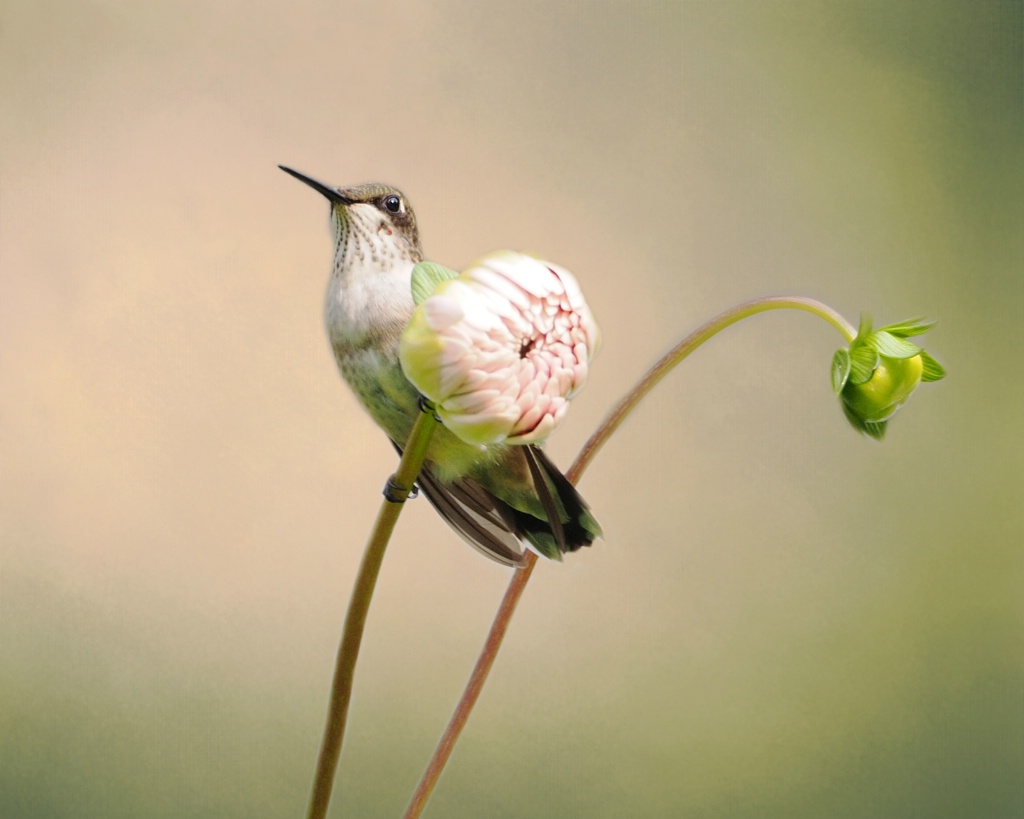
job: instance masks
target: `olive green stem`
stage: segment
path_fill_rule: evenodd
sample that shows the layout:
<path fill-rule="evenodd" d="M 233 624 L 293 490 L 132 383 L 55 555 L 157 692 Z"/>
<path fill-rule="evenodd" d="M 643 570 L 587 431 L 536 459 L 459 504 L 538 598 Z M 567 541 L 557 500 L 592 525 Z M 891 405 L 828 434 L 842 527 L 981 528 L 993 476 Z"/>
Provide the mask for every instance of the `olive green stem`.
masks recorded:
<path fill-rule="evenodd" d="M 765 311 L 783 309 L 801 310 L 818 316 L 838 330 L 849 343 L 856 337 L 856 329 L 839 314 L 823 303 L 804 297 L 766 297 L 740 305 L 716 316 L 681 341 L 658 361 L 608 415 L 597 430 L 586 443 L 565 475 L 574 485 L 600 449 L 645 396 L 674 368 L 710 338 L 738 321 Z M 503 597 L 481 652 L 446 728 L 404 814 L 404 819 L 415 819 L 421 815 L 479 696 L 497 655 L 513 615 L 538 559 L 532 552 L 527 552 L 525 563 L 515 571 Z"/>
<path fill-rule="evenodd" d="M 325 819 L 329 806 L 351 698 L 355 668 L 370 604 L 387 545 L 405 501 L 411 492 L 422 465 L 433 432 L 437 425 L 432 406 L 425 404 L 414 425 L 397 471 L 389 480 L 385 490 L 385 500 L 380 509 L 361 562 L 350 599 L 336 661 L 325 727 L 313 782 L 307 819 Z"/>
<path fill-rule="evenodd" d="M 704 343 L 726 328 L 748 317 L 771 310 L 792 309 L 808 312 L 818 316 L 836 328 L 849 344 L 856 337 L 856 329 L 839 314 L 826 305 L 813 299 L 798 297 L 766 297 L 737 306 L 720 314 L 686 337 L 660 359 L 606 417 L 601 426 L 585 444 L 572 468 L 582 464 L 579 468 L 581 472 L 643 398 L 674 368 Z"/>

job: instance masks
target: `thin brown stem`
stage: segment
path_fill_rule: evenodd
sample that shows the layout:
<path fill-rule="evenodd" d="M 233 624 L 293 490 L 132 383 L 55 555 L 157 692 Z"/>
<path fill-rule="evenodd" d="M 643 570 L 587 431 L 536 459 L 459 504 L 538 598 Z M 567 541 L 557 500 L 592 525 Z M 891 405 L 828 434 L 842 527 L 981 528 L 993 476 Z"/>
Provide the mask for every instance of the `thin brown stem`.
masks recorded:
<path fill-rule="evenodd" d="M 503 597 L 489 633 L 463 693 L 405 813 L 405 817 L 418 817 L 424 808 L 442 772 L 478 698 L 496 657 L 515 609 L 538 559 L 533 552 L 527 552 L 525 564 L 515 571 Z"/>
<path fill-rule="evenodd" d="M 768 297 L 740 305 L 717 316 L 686 337 L 660 359 L 606 417 L 599 428 L 588 440 L 567 472 L 566 477 L 575 484 L 601 448 L 646 395 L 673 369 L 707 340 L 738 321 L 761 312 L 778 309 L 796 309 L 817 315 L 837 329 L 850 343 L 857 331 L 840 315 L 823 303 L 803 297 Z M 528 551 L 525 565 L 515 571 L 503 597 L 482 650 L 447 726 L 404 814 L 404 819 L 417 819 L 423 811 L 480 694 L 498 653 L 511 619 L 538 559 Z"/>

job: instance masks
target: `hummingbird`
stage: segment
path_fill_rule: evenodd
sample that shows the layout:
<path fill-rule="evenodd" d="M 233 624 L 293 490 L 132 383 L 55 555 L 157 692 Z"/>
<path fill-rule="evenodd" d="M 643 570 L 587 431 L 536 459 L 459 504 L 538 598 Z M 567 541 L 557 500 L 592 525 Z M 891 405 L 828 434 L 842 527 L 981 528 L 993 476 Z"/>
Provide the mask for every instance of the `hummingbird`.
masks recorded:
<path fill-rule="evenodd" d="M 399 340 L 414 310 L 411 288 L 412 269 L 424 259 L 415 216 L 405 194 L 390 185 L 373 183 L 344 188 L 332 187 L 281 164 L 281 169 L 325 196 L 329 203 L 334 255 L 325 301 L 324 316 L 328 338 L 340 373 L 371 418 L 385 432 L 398 452 L 409 436 L 418 413 L 422 411 L 421 395 L 403 373 L 399 359 Z M 467 444 L 441 425 L 434 432 L 417 485 L 445 521 L 472 546 L 496 562 L 512 566 L 523 565 L 526 546 L 547 557 L 560 560 L 563 553 L 590 545 L 602 530 L 575 488 L 538 445 Z"/>

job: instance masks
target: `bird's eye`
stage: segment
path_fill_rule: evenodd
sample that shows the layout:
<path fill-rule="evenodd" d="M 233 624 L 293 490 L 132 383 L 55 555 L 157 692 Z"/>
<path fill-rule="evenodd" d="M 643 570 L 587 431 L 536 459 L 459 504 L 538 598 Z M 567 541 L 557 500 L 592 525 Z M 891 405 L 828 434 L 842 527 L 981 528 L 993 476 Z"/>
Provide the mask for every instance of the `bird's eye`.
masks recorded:
<path fill-rule="evenodd" d="M 386 210 L 392 214 L 396 214 L 400 212 L 402 208 L 402 203 L 400 197 L 396 195 L 389 195 L 383 199 L 383 204 Z"/>

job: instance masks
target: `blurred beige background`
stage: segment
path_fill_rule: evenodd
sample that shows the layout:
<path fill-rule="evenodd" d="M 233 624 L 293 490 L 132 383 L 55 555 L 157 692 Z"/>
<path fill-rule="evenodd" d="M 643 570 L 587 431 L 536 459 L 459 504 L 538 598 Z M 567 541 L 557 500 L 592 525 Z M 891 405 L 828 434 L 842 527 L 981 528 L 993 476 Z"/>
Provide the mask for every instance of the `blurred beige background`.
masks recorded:
<path fill-rule="evenodd" d="M 854 320 L 863 309 L 883 323 L 925 313 L 940 320 L 927 345 L 951 370 L 948 381 L 920 389 L 879 446 L 848 429 L 827 382 L 836 333 L 805 314 L 765 314 L 718 338 L 671 377 L 603 452 L 581 484 L 608 536 L 588 552 L 537 571 L 482 700 L 427 813 L 437 817 L 947 817 L 1024 815 L 1024 585 L 1019 317 L 1024 263 L 1024 15 L 1021 2 L 247 3 L 5 0 L 0 15 L 0 816 L 17 817 L 299 816 L 304 812 L 344 604 L 394 454 L 339 381 L 320 324 L 330 252 L 325 201 L 276 169 L 280 162 L 339 185 L 380 179 L 402 187 L 416 207 L 428 256 L 456 267 L 506 245 L 544 255 L 576 272 L 605 333 L 591 381 L 548 449 L 565 466 L 609 407 L 665 348 L 712 314 L 756 295 L 793 292 L 822 298 Z M 399 816 L 468 672 L 509 576 L 456 539 L 422 501 L 400 521 L 371 614 L 333 816 Z"/>

